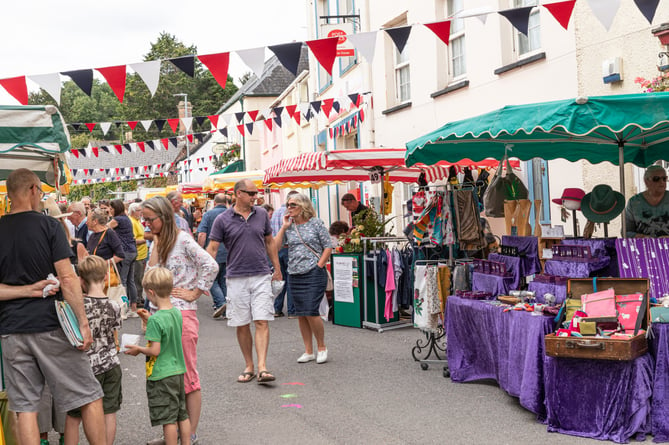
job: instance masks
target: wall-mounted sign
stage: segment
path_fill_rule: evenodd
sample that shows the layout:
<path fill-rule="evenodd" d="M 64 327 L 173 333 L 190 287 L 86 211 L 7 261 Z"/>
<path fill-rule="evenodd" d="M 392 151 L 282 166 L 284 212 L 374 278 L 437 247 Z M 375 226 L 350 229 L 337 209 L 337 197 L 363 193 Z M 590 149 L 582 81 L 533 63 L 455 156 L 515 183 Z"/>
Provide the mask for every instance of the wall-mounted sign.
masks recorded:
<path fill-rule="evenodd" d="M 353 23 L 339 23 L 337 24 L 327 24 L 321 25 L 321 35 L 325 38 L 339 37 L 337 48 L 337 57 L 347 57 L 355 55 L 355 49 L 353 45 L 346 36 L 353 33 Z"/>

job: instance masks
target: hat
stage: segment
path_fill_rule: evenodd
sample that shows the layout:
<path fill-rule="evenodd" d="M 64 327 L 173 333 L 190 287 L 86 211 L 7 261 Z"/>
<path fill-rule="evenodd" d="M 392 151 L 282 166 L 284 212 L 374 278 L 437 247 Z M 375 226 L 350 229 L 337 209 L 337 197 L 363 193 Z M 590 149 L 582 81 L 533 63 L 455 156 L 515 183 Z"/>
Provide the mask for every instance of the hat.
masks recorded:
<path fill-rule="evenodd" d="M 582 198 L 584 197 L 585 193 L 582 189 L 578 188 L 565 188 L 563 192 L 561 197 L 551 200 L 555 203 L 559 205 L 563 205 L 565 200 L 569 200 L 581 202 Z"/>
<path fill-rule="evenodd" d="M 56 218 L 63 218 L 72 215 L 72 212 L 65 213 L 61 213 L 59 206 L 56 202 L 52 197 L 49 197 L 42 201 L 43 213 L 49 216 Z"/>
<path fill-rule="evenodd" d="M 625 209 L 625 198 L 621 193 L 614 191 L 609 185 L 603 184 L 595 186 L 592 191 L 584 196 L 581 202 L 581 211 L 588 220 L 597 223 L 607 223 L 618 216 Z"/>

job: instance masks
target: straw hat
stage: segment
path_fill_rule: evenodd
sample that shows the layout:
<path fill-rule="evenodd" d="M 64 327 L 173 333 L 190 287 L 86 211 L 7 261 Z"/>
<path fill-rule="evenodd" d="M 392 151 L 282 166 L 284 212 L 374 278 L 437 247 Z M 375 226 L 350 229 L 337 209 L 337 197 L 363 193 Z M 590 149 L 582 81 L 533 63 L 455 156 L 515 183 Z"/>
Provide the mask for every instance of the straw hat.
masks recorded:
<path fill-rule="evenodd" d="M 63 218 L 72 215 L 72 212 L 65 213 L 61 213 L 60 209 L 58 205 L 55 200 L 51 197 L 47 197 L 42 203 L 42 212 L 47 215 L 56 218 Z"/>
<path fill-rule="evenodd" d="M 608 223 L 622 213 L 625 207 L 625 198 L 621 193 L 614 191 L 609 185 L 603 184 L 595 186 L 592 191 L 584 196 L 581 202 L 581 211 L 588 220 L 597 223 Z"/>

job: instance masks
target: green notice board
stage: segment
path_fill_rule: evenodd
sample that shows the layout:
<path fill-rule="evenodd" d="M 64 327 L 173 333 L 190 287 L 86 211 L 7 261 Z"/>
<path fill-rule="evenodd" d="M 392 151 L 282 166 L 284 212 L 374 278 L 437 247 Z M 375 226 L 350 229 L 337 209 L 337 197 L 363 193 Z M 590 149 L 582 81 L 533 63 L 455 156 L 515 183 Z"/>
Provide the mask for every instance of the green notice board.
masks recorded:
<path fill-rule="evenodd" d="M 334 282 L 334 324 L 338 325 L 362 328 L 363 312 L 362 294 L 363 294 L 364 265 L 362 259 L 362 254 L 332 254 L 332 274 Z"/>

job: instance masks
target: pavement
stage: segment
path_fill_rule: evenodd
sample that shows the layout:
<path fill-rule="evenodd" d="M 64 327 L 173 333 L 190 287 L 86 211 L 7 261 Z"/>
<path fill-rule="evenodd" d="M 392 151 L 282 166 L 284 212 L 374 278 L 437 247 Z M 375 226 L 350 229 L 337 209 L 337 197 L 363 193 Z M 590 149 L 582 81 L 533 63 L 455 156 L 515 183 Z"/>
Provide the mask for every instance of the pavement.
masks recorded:
<path fill-rule="evenodd" d="M 423 371 L 410 352 L 423 334 L 411 327 L 381 332 L 326 324 L 326 342 L 329 352 L 329 362 L 299 364 L 295 361 L 304 351 L 296 319 L 278 318 L 270 324 L 270 341 L 268 367 L 278 379 L 272 385 L 259 385 L 256 380 L 243 384 L 235 382 L 244 365 L 233 328 L 228 327 L 226 319 L 212 319 L 209 301 L 203 300 L 199 307 L 200 331 L 198 363 L 202 386 L 203 406 L 198 433 L 200 445 L 239 444 L 458 444 L 594 444 L 600 441 L 547 432 L 545 426 L 493 382 L 455 383 L 443 376 L 443 365 L 431 364 Z M 123 405 L 117 416 L 116 444 L 125 445 L 143 444 L 162 435 L 162 428 L 150 426 L 145 390 L 144 358 L 121 355 L 123 374 Z M 139 319 L 127 319 L 121 332 L 141 334 Z M 56 436 L 51 433 L 51 443 L 56 444 Z M 87 443 L 82 432 L 82 445 Z"/>

